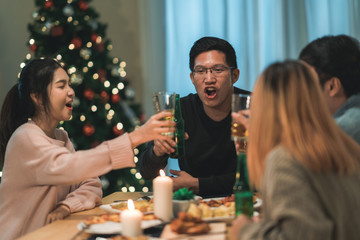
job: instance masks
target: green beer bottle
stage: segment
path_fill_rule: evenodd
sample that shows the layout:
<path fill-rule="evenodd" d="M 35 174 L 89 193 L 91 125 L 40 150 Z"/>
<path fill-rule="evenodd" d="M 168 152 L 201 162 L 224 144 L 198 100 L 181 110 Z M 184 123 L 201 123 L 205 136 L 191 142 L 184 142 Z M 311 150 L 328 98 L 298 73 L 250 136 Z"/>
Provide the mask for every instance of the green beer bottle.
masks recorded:
<path fill-rule="evenodd" d="M 181 95 L 177 94 L 176 95 L 175 112 L 175 116 L 174 116 L 176 124 L 176 128 L 174 136 L 174 139 L 176 143 L 175 150 L 176 151 L 170 154 L 170 158 L 175 158 L 179 159 L 184 158 L 185 154 L 185 129 L 184 122 L 181 111 L 180 96 Z"/>
<path fill-rule="evenodd" d="M 246 153 L 240 153 L 237 158 L 237 168 L 235 184 L 234 183 L 233 191 L 235 199 L 235 215 L 237 216 L 241 214 L 244 214 L 248 216 L 252 216 L 254 211 L 253 204 L 253 193 L 249 185 L 247 173 L 246 162 Z"/>

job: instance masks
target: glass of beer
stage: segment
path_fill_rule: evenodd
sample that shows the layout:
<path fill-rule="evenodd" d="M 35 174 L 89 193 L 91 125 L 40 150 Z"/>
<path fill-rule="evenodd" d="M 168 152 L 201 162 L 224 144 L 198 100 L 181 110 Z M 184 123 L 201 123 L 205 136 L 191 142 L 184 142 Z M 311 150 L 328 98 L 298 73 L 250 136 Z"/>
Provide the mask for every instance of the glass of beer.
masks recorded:
<path fill-rule="evenodd" d="M 153 93 L 152 97 L 154 109 L 156 113 L 163 111 L 168 111 L 172 113 L 172 117 L 167 117 L 162 120 L 174 120 L 176 94 L 173 92 L 159 91 L 161 92 L 157 92 Z M 174 134 L 173 132 L 169 132 L 167 133 L 163 133 L 163 135 L 168 136 L 173 136 Z"/>
<path fill-rule="evenodd" d="M 231 137 L 234 141 L 237 153 L 242 152 L 246 152 L 247 146 L 248 131 L 243 124 L 240 123 L 233 120 L 232 122 L 231 131 Z M 251 96 L 247 94 L 233 94 L 232 97 L 232 110 L 233 112 L 237 112 L 243 110 L 249 109 L 250 107 Z"/>
<path fill-rule="evenodd" d="M 247 168 L 246 156 L 248 140 L 248 132 L 245 126 L 241 123 L 237 122 L 233 119 L 231 129 L 231 137 L 234 142 L 237 155 L 237 169 L 235 177 L 236 178 L 233 190 L 235 201 L 235 215 L 244 214 L 248 215 L 250 218 L 253 214 L 254 209 L 253 206 L 253 193 L 249 183 Z M 244 94 L 232 94 L 232 112 L 238 112 L 244 110 L 250 109 L 251 96 Z"/>

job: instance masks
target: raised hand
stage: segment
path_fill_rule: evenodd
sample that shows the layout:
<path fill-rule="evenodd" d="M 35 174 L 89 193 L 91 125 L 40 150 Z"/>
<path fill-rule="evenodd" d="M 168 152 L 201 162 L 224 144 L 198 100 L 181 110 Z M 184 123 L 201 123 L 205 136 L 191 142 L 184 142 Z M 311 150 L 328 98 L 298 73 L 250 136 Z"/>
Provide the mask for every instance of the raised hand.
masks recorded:
<path fill-rule="evenodd" d="M 176 142 L 172 139 L 168 139 L 170 140 L 154 140 L 154 145 L 153 150 L 154 154 L 158 157 L 162 156 L 166 154 L 170 154 L 175 151 L 174 146 L 175 148 Z"/>
<path fill-rule="evenodd" d="M 154 140 L 154 145 L 153 149 L 154 153 L 157 157 L 160 157 L 166 154 L 170 154 L 175 151 L 176 141 L 175 143 L 174 139 L 170 139 L 172 140 Z M 186 141 L 189 137 L 189 136 L 185 131 L 185 139 Z"/>
<path fill-rule="evenodd" d="M 135 147 L 140 144 L 153 140 L 166 140 L 170 141 L 174 136 L 167 136 L 166 133 L 173 132 L 175 131 L 175 127 L 176 123 L 172 120 L 161 120 L 166 118 L 170 118 L 174 115 L 170 112 L 163 111 L 152 116 L 149 119 L 146 123 L 139 127 L 129 134 L 130 139 L 133 147 Z"/>

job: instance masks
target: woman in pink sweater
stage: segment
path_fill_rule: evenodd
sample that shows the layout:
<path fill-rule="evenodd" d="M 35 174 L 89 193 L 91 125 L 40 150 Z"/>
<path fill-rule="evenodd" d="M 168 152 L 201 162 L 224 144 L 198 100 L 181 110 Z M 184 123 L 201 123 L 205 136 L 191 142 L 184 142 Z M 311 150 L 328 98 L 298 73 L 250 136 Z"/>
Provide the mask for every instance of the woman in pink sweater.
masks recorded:
<path fill-rule="evenodd" d="M 38 59 L 32 61 L 22 70 L 19 82 L 9 91 L 2 108 L 0 119 L 0 163 L 4 163 L 2 181 L 0 187 L 0 224 L 1 240 L 14 239 L 54 221 L 65 217 L 71 213 L 93 208 L 101 203 L 102 193 L 101 183 L 98 176 L 115 169 L 135 166 L 134 161 L 133 148 L 140 144 L 156 139 L 162 139 L 171 138 L 160 133 L 174 131 L 175 122 L 159 120 L 172 114 L 163 112 L 153 116 L 143 125 L 132 132 L 104 142 L 95 148 L 84 151 L 75 151 L 66 131 L 56 128 L 60 121 L 64 121 L 70 119 L 72 112 L 72 103 L 75 95 L 66 72 L 59 63 L 51 59 Z"/>

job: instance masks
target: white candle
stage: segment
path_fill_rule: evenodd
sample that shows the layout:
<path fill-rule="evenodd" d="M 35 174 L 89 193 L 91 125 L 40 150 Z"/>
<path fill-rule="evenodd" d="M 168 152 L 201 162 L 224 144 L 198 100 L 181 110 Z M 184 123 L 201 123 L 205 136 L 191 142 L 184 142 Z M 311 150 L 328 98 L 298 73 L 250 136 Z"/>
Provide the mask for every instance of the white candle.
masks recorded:
<path fill-rule="evenodd" d="M 136 237 L 142 235 L 141 223 L 143 216 L 143 215 L 140 211 L 135 209 L 134 203 L 130 198 L 128 201 L 128 210 L 125 210 L 121 212 L 121 213 L 122 235 L 130 237 Z"/>
<path fill-rule="evenodd" d="M 170 177 L 166 176 L 164 171 L 160 169 L 160 176 L 156 177 L 153 181 L 154 203 L 154 214 L 158 217 L 164 221 L 170 221 L 173 217 L 172 201 L 173 191 L 173 181 Z"/>

